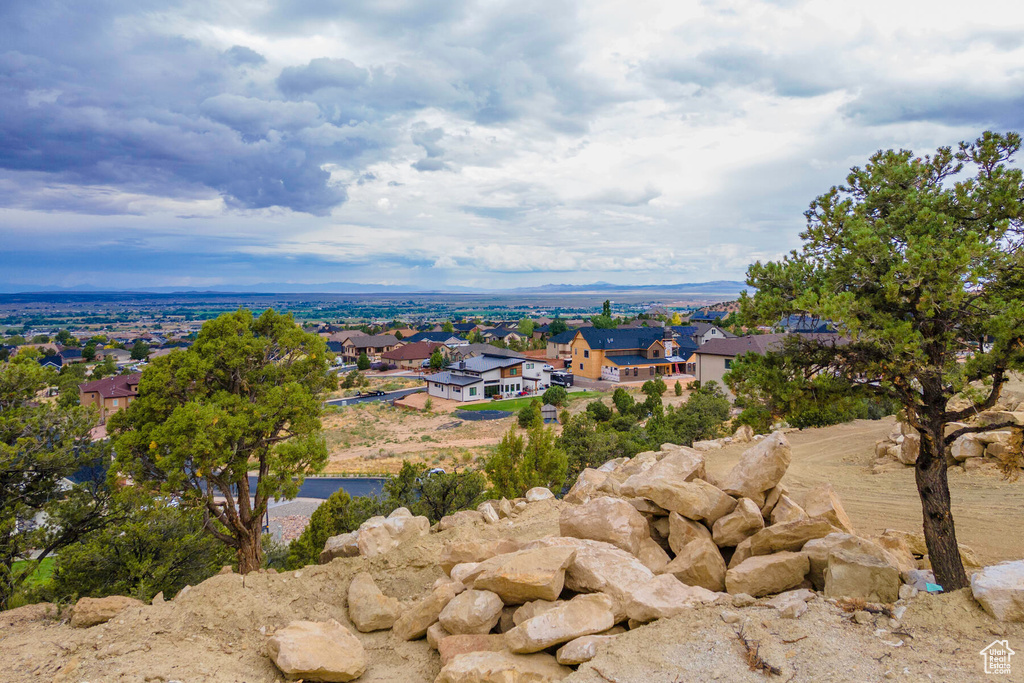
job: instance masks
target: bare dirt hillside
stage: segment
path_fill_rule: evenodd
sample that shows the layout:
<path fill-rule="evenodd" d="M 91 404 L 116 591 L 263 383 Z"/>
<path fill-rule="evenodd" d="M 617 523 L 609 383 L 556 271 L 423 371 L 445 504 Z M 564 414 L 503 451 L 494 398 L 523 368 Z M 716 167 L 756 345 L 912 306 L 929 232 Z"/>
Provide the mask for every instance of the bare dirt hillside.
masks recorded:
<path fill-rule="evenodd" d="M 858 532 L 868 535 L 890 528 L 920 532 L 922 525 L 921 510 L 912 468 L 875 474 L 871 473 L 875 443 L 893 429 L 894 417 L 878 421 L 862 420 L 826 428 L 795 431 L 786 434 L 793 448 L 792 462 L 781 483 L 798 494 L 822 482 L 832 483 Z M 949 476 L 958 541 L 972 547 L 985 563 L 1021 558 L 1024 554 L 1024 481 L 1008 482 L 999 475 L 982 472 L 967 473 L 961 468 L 951 468 Z M 738 444 L 707 453 L 707 470 L 716 475 L 722 475 L 737 462 L 746 446 Z"/>
<path fill-rule="evenodd" d="M 505 537 L 528 540 L 558 533 L 558 514 L 568 503 L 553 500 L 530 503 L 520 516 L 489 526 L 470 525 L 430 534 L 376 559 L 348 558 L 294 572 L 216 576 L 167 602 L 127 609 L 108 624 L 76 630 L 52 611 L 38 605 L 0 614 L 0 680 L 5 683 L 50 682 L 167 682 L 269 683 L 284 680 L 265 653 L 267 634 L 297 619 L 334 619 L 353 630 L 346 608 L 346 589 L 355 572 L 368 570 L 386 594 L 410 600 L 423 596 L 443 573 L 438 564 L 443 545 L 450 540 Z M 860 624 L 849 613 L 818 596 L 799 620 L 785 619 L 763 602 L 744 608 L 701 606 L 679 617 L 657 621 L 625 633 L 565 681 L 594 683 L 685 683 L 701 681 L 984 681 L 979 651 L 998 637 L 1019 648 L 1024 642 L 1024 624 L 998 624 L 980 609 L 967 590 L 946 595 L 913 597 L 899 622 L 879 614 Z M 789 433 L 794 458 L 783 483 L 796 493 L 824 480 L 833 484 L 859 533 L 868 534 L 892 527 L 916 532 L 921 524 L 912 470 L 873 475 L 869 469 L 874 443 L 891 428 L 891 419 Z M 1024 557 L 1024 484 L 1009 484 L 992 475 L 952 471 L 951 480 L 961 541 L 973 547 L 986 563 Z M 367 651 L 368 669 L 359 680 L 375 683 L 416 683 L 433 681 L 440 669 L 439 656 L 422 640 L 404 643 L 388 631 L 357 635 Z M 780 675 L 768 677 L 750 670 L 736 632 L 739 628 Z M 744 447 L 731 446 L 706 455 L 709 472 L 720 476 L 737 460 Z M 1024 680 L 1024 667 L 1014 667 L 1014 675 L 1001 680 Z M 740 614 L 735 624 L 722 619 L 728 610 Z"/>

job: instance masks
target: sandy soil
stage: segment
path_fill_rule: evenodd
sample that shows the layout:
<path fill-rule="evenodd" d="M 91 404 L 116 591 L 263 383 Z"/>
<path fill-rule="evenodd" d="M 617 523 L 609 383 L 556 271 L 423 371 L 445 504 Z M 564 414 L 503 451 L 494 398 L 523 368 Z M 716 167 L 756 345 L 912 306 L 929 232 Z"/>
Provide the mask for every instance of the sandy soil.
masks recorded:
<path fill-rule="evenodd" d="M 912 468 L 875 474 L 871 474 L 875 443 L 892 429 L 894 417 L 876 421 L 862 420 L 831 427 L 790 432 L 787 436 L 793 448 L 793 460 L 782 484 L 798 494 L 820 483 L 828 482 L 833 485 L 858 532 L 869 535 L 891 528 L 920 532 L 923 521 Z M 999 475 L 982 472 L 965 473 L 962 468 L 951 468 L 949 476 L 958 541 L 968 545 L 987 563 L 1024 557 L 1024 482 L 1007 482 Z M 736 462 L 746 445 L 731 445 L 721 450 L 707 453 L 708 473 L 721 476 Z"/>
<path fill-rule="evenodd" d="M 427 412 L 398 408 L 378 403 L 370 403 L 346 407 L 325 417 L 324 424 L 330 459 L 325 471 L 331 473 L 396 473 L 404 461 L 425 462 L 442 466 L 458 463 L 470 463 L 487 454 L 515 422 L 514 417 L 490 421 L 469 422 L 457 419 L 447 413 Z"/>

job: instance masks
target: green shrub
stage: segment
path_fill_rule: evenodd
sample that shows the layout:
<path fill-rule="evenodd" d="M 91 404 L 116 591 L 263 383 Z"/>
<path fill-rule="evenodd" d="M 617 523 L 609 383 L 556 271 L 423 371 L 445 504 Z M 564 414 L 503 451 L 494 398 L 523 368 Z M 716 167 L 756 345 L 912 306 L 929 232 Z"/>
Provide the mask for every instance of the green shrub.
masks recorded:
<path fill-rule="evenodd" d="M 542 397 L 544 404 L 551 405 L 558 407 L 565 405 L 568 399 L 567 391 L 562 386 L 552 386 L 545 391 Z"/>

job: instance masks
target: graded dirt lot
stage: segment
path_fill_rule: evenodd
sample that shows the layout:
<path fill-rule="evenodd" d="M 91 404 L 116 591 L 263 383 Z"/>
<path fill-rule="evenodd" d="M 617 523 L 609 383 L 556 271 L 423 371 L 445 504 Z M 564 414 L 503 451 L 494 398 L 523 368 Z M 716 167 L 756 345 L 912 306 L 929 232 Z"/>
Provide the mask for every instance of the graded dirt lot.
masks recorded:
<path fill-rule="evenodd" d="M 920 532 L 922 525 L 921 509 L 912 468 L 875 474 L 871 474 L 875 443 L 890 431 L 896 420 L 890 417 L 879 421 L 861 420 L 825 428 L 792 431 L 787 434 L 793 449 L 792 462 L 782 483 L 798 495 L 819 483 L 828 482 L 834 487 L 858 532 L 867 535 L 878 533 L 888 528 Z M 948 470 L 958 540 L 972 548 L 985 563 L 1024 558 L 1024 480 L 1009 483 L 999 475 L 983 472 L 966 473 L 961 467 Z M 707 454 L 708 471 L 719 476 L 737 462 L 746 445 L 736 444 Z"/>

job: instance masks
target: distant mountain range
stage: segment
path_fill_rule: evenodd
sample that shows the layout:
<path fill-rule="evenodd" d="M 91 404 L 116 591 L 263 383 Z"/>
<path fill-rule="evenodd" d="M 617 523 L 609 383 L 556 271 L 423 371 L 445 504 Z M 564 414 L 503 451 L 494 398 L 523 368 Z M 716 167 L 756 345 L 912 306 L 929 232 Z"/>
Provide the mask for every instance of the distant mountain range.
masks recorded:
<path fill-rule="evenodd" d="M 273 294 L 314 294 L 318 293 L 347 294 L 459 293 L 492 294 L 592 293 L 661 292 L 737 296 L 746 286 L 744 282 L 723 280 L 707 282 L 651 285 L 625 285 L 600 282 L 582 285 L 552 284 L 534 287 L 495 289 L 454 286 L 432 289 L 408 285 L 386 285 L 340 282 L 311 284 L 281 283 L 261 283 L 250 285 L 222 285 L 206 287 L 141 287 L 129 289 L 103 289 L 88 285 L 63 288 L 10 284 L 0 284 L 0 293 L 113 293 L 117 292 L 134 293 L 250 293 Z"/>

